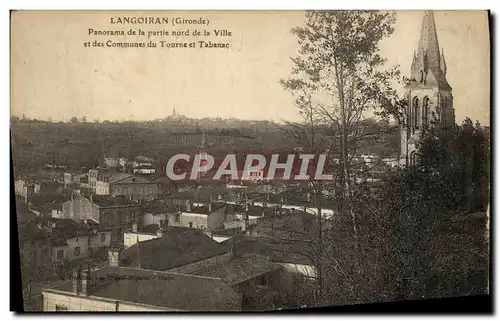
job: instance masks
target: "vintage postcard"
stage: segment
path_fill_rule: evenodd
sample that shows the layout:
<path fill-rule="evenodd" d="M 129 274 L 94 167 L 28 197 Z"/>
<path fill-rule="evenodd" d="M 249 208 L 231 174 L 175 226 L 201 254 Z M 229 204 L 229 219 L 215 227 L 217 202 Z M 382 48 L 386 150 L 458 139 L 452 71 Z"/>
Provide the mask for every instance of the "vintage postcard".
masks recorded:
<path fill-rule="evenodd" d="M 12 280 L 19 280 L 23 311 L 265 311 L 322 308 L 385 302 L 489 295 L 490 263 L 490 52 L 489 15 L 488 11 L 330 11 L 11 11 L 11 90 L 12 220 L 18 230 L 10 239 L 19 251 L 19 261 L 12 262 Z M 442 308 L 444 312 L 467 308 L 466 303 Z"/>

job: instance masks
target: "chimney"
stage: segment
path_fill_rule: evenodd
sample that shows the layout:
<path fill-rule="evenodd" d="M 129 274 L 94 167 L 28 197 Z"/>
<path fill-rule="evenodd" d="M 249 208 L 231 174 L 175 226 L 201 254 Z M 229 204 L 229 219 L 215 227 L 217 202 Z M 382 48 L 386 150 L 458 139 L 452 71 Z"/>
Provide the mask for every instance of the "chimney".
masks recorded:
<path fill-rule="evenodd" d="M 157 231 L 157 236 L 158 238 L 162 238 L 163 236 L 163 228 L 160 227 Z"/>
<path fill-rule="evenodd" d="M 72 292 L 76 294 L 79 294 L 79 274 L 77 269 L 73 269 L 72 274 Z"/>
<path fill-rule="evenodd" d="M 133 233 L 137 233 L 137 223 L 133 223 L 132 226 L 132 231 Z"/>
<path fill-rule="evenodd" d="M 93 202 L 93 195 L 91 192 L 90 197 L 90 201 Z"/>
<path fill-rule="evenodd" d="M 187 200 L 186 203 L 186 210 L 187 212 L 191 212 L 191 204 L 189 200 Z"/>
<path fill-rule="evenodd" d="M 212 201 L 210 198 L 208 206 L 208 212 L 211 213 L 212 211 Z"/>

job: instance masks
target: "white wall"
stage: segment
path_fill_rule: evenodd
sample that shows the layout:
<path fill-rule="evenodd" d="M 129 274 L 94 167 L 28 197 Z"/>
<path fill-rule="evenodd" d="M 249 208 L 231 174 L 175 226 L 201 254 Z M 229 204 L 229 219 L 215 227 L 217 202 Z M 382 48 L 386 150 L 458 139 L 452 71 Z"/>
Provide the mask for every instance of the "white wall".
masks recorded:
<path fill-rule="evenodd" d="M 171 225 L 175 226 L 190 227 L 189 222 L 192 222 L 192 227 L 201 229 L 205 227 L 206 228 L 207 227 L 207 223 L 208 215 L 204 214 L 189 213 L 183 212 L 182 212 L 180 216 L 180 222 L 176 222 Z"/>
<path fill-rule="evenodd" d="M 43 311 L 56 311 L 56 305 L 65 306 L 70 311 L 92 311 L 96 312 L 105 311 L 116 311 L 116 302 L 115 300 L 90 296 L 65 295 L 62 291 L 59 293 L 55 293 L 44 291 L 43 294 Z M 167 311 L 170 309 L 149 306 L 127 302 L 118 301 L 118 311 Z"/>
<path fill-rule="evenodd" d="M 162 220 L 166 220 L 166 214 L 162 213 L 155 213 L 157 214 L 151 213 L 144 213 L 144 214 L 142 217 L 142 222 L 143 226 L 146 226 L 154 224 L 160 225 L 160 223 Z"/>
<path fill-rule="evenodd" d="M 137 240 L 138 238 L 140 243 L 141 242 L 149 240 L 158 238 L 157 235 L 148 234 L 125 232 L 124 235 L 124 245 L 125 249 L 130 247 L 136 244 Z"/>

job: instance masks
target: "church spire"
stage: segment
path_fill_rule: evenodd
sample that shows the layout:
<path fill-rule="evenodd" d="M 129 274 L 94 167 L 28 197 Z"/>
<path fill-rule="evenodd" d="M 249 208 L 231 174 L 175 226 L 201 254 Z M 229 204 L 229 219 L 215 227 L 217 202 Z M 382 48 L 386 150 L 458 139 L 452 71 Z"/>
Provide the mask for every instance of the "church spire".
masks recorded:
<path fill-rule="evenodd" d="M 411 67 L 411 78 L 418 80 L 418 82 L 428 86 L 436 85 L 440 87 L 449 87 L 446 78 L 446 69 L 444 61 L 444 57 L 440 49 L 434 17 L 433 11 L 429 10 L 424 12 L 418 46 Z"/>
<path fill-rule="evenodd" d="M 444 52 L 442 48 L 441 55 L 441 68 L 444 76 L 446 76 L 447 68 L 444 56 Z"/>

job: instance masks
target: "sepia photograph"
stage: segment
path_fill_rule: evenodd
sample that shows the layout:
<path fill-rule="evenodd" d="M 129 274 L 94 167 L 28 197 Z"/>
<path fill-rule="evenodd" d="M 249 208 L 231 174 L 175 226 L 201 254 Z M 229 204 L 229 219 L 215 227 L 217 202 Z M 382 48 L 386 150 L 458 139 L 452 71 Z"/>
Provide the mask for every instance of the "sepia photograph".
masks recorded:
<path fill-rule="evenodd" d="M 139 11 L 99 10 L 90 11 L 12 10 L 10 14 L 10 186 L 11 301 L 18 300 L 15 312 L 176 312 L 367 311 L 395 312 L 405 308 L 423 312 L 491 311 L 491 255 L 490 251 L 491 153 L 490 109 L 491 93 L 491 12 L 468 10 Z"/>

